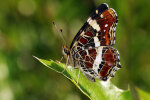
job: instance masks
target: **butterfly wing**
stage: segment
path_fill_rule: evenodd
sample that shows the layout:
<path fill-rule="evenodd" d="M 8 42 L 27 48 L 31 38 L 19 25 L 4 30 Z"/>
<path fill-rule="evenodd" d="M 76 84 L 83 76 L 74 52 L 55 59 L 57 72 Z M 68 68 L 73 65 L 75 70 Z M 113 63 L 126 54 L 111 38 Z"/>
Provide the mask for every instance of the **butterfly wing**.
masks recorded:
<path fill-rule="evenodd" d="M 86 75 L 91 76 L 93 78 L 99 78 L 103 80 L 107 80 L 109 77 L 113 77 L 115 73 L 115 71 L 116 71 L 120 68 L 121 68 L 119 57 L 119 55 L 118 51 L 114 48 L 110 46 L 100 46 L 100 47 L 88 49 L 83 50 L 77 53 L 76 56 L 78 55 L 79 56 L 76 60 L 79 64 L 82 67 L 80 68 L 85 74 Z"/>
<path fill-rule="evenodd" d="M 114 45 L 115 41 L 115 30 L 118 20 L 117 16 L 115 12 L 112 8 L 108 8 L 108 5 L 106 4 L 101 4 L 90 16 L 86 22 L 79 31 L 73 40 L 73 42 L 71 44 L 70 48 L 76 47 L 76 49 L 81 49 L 80 47 L 84 48 L 91 47 L 106 46 L 110 46 Z"/>
<path fill-rule="evenodd" d="M 73 40 L 73 41 L 70 47 L 70 53 L 72 57 L 74 62 L 80 65 L 81 67 L 80 69 L 83 71 L 86 76 L 90 76 L 92 81 L 94 77 L 95 78 L 99 78 L 103 80 L 107 80 L 109 76 L 113 76 L 114 73 L 112 73 L 115 69 L 120 67 L 119 60 L 119 54 L 116 49 L 110 46 L 114 45 L 115 41 L 115 30 L 117 23 L 118 19 L 116 14 L 114 10 L 111 8 L 109 8 L 107 4 L 101 4 L 90 16 L 86 22 L 79 31 Z"/>

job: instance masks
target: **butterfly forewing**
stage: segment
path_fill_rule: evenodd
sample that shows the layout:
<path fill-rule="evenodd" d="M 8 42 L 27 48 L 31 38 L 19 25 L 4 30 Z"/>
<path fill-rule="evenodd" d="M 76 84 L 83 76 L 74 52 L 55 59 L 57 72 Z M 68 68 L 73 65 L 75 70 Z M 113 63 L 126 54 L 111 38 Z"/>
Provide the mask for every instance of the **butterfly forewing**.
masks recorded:
<path fill-rule="evenodd" d="M 112 46 L 115 42 L 115 30 L 117 23 L 118 19 L 116 14 L 114 10 L 112 8 L 108 8 L 108 5 L 106 4 L 102 4 L 93 12 L 86 22 L 79 31 L 75 37 L 70 47 L 71 49 L 74 46 L 78 47 L 79 50 L 79 47 L 86 48 L 92 47 L 90 48 L 101 46 Z"/>

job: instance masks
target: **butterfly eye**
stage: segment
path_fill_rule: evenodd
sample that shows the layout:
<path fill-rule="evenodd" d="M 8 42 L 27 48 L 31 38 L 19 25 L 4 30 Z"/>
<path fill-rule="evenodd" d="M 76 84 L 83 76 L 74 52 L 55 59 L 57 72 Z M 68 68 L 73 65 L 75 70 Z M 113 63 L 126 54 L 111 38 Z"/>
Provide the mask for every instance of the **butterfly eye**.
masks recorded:
<path fill-rule="evenodd" d="M 63 49 L 63 53 L 64 55 L 68 55 L 69 54 L 69 50 L 68 47 L 64 46 Z"/>
<path fill-rule="evenodd" d="M 67 54 L 68 52 L 67 48 L 64 48 L 64 53 Z"/>

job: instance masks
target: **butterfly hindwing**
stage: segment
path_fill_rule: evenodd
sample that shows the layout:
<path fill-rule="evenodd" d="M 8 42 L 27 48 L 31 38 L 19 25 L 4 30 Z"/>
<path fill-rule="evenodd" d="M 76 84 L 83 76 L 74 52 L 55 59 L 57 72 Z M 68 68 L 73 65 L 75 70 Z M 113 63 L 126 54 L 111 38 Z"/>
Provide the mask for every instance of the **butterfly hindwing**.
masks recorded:
<path fill-rule="evenodd" d="M 101 80 L 106 80 L 110 77 L 114 76 L 115 72 L 116 71 L 121 67 L 119 59 L 119 54 L 117 50 L 115 48 L 106 46 L 101 46 L 99 47 L 90 49 L 86 49 L 81 51 L 77 53 L 76 54 L 75 56 L 77 57 L 78 54 L 78 58 L 76 58 L 77 61 L 81 67 L 80 69 L 85 73 L 92 77 L 94 76 L 96 78 L 103 79 Z"/>

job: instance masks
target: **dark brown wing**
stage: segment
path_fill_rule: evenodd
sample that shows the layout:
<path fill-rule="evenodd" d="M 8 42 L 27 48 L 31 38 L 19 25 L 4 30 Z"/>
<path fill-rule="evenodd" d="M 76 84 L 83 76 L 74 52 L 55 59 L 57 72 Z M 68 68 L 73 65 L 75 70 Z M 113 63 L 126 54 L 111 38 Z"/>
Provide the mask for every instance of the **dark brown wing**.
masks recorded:
<path fill-rule="evenodd" d="M 86 22 L 79 31 L 73 40 L 73 41 L 70 46 L 70 50 L 71 49 L 74 47 L 76 47 L 77 50 L 77 47 L 81 49 L 81 47 L 84 48 L 90 47 L 107 46 L 112 46 L 115 42 L 115 30 L 117 23 L 118 19 L 116 14 L 114 10 L 112 8 L 108 8 L 108 5 L 106 4 L 101 4 L 91 15 Z"/>
<path fill-rule="evenodd" d="M 100 46 L 100 47 L 88 49 L 82 50 L 76 54 L 76 55 L 80 56 L 76 60 L 79 64 L 82 67 L 79 69 L 84 70 L 82 71 L 92 77 L 97 78 L 99 78 L 103 80 L 107 80 L 109 77 L 113 77 L 115 73 L 115 71 L 116 71 L 120 68 L 121 68 L 119 57 L 119 55 L 118 51 L 114 48 L 110 46 Z"/>

